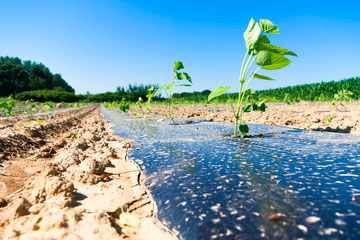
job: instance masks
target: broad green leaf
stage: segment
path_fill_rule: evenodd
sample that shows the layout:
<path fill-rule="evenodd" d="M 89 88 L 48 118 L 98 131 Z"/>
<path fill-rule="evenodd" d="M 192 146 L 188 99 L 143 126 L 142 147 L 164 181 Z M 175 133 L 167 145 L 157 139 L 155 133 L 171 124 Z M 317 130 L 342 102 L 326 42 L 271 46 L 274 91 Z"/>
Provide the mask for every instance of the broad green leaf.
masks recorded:
<path fill-rule="evenodd" d="M 262 44 L 266 43 L 270 43 L 270 41 L 267 36 L 263 35 L 259 36 L 259 37 L 257 41 L 257 43 L 261 43 Z"/>
<path fill-rule="evenodd" d="M 249 127 L 248 126 L 244 124 L 240 124 L 239 129 L 241 133 L 242 136 L 248 135 L 247 134 L 249 131 Z"/>
<path fill-rule="evenodd" d="M 177 61 L 176 60 L 174 67 L 175 70 L 180 70 L 184 68 L 183 64 L 181 63 L 183 62 Z"/>
<path fill-rule="evenodd" d="M 260 111 L 264 112 L 265 111 L 267 107 L 265 103 L 266 102 L 260 102 L 258 105 L 258 111 Z"/>
<path fill-rule="evenodd" d="M 256 56 L 256 64 L 258 64 L 262 69 L 271 70 L 276 70 L 285 67 L 291 63 L 291 61 L 287 58 L 281 55 L 271 52 L 263 50 L 263 51 L 258 52 Z"/>
<path fill-rule="evenodd" d="M 244 36 L 246 47 L 248 50 L 252 50 L 253 49 L 261 31 L 261 30 L 258 23 L 253 20 L 253 18 L 252 17 L 247 28 L 245 32 L 244 31 Z"/>
<path fill-rule="evenodd" d="M 252 110 L 257 111 L 258 109 L 258 105 L 255 103 L 254 103 L 250 106 L 252 106 Z"/>
<path fill-rule="evenodd" d="M 260 26 L 264 33 L 266 33 L 279 34 L 279 30 L 275 24 L 274 24 L 270 21 L 266 19 L 261 19 L 260 22 Z"/>
<path fill-rule="evenodd" d="M 231 87 L 229 86 L 225 86 L 227 87 L 219 87 L 214 90 L 210 93 L 208 97 L 208 101 L 212 100 L 212 99 L 222 95 L 228 91 Z"/>
<path fill-rule="evenodd" d="M 182 77 L 183 79 L 187 79 L 188 81 L 192 83 L 192 80 L 190 76 L 185 72 L 183 74 L 182 72 Z"/>
<path fill-rule="evenodd" d="M 155 93 L 153 94 L 154 96 L 155 97 L 161 94 L 162 90 L 164 90 L 165 89 L 167 85 L 164 85 L 160 87 L 155 91 Z"/>
<path fill-rule="evenodd" d="M 183 74 L 179 72 L 175 71 L 176 77 L 176 78 L 180 80 L 184 78 Z"/>
<path fill-rule="evenodd" d="M 245 106 L 243 108 L 243 112 L 251 112 L 252 108 L 252 106 L 250 105 Z"/>
<path fill-rule="evenodd" d="M 267 76 L 258 74 L 253 74 L 252 77 L 255 78 L 265 80 L 275 80 Z"/>
<path fill-rule="evenodd" d="M 262 50 L 266 50 L 263 45 L 265 44 L 269 44 L 270 42 L 270 41 L 267 36 L 263 35 L 262 36 L 261 34 L 257 40 L 254 45 L 254 50 L 255 48 L 256 53 Z"/>
<path fill-rule="evenodd" d="M 261 43 L 256 45 L 256 51 L 260 51 L 265 50 L 278 54 L 282 55 L 286 55 L 297 56 L 295 53 L 285 48 L 280 47 L 267 43 Z"/>

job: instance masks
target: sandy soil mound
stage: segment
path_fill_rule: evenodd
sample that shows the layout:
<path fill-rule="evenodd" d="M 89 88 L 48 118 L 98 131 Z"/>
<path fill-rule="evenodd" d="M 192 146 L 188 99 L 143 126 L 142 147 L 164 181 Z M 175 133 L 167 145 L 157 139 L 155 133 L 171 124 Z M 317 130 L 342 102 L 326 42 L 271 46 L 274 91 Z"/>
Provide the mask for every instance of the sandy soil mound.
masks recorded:
<path fill-rule="evenodd" d="M 290 105 L 283 104 L 269 103 L 265 112 L 260 112 L 256 111 L 244 114 L 244 122 L 249 123 L 254 123 L 272 125 L 284 126 L 309 130 L 347 133 L 356 134 L 360 134 L 360 106 L 358 102 L 348 103 L 342 105 L 338 103 L 334 106 L 330 103 L 313 103 L 304 102 Z M 176 105 L 173 109 L 173 117 L 182 118 L 191 118 L 222 122 L 234 122 L 234 116 L 229 105 L 213 105 L 209 104 L 205 105 L 198 104 L 196 105 Z M 168 111 L 166 106 L 152 106 L 152 114 L 163 116 L 167 115 Z M 144 111 L 149 114 L 146 110 L 140 109 L 133 105 L 130 110 L 138 114 Z"/>
<path fill-rule="evenodd" d="M 0 239 L 176 239 L 175 235 L 156 220 L 157 209 L 151 195 L 144 186 L 142 173 L 134 162 L 127 160 L 127 155 L 133 143 L 129 140 L 121 139 L 114 135 L 110 124 L 103 119 L 98 105 L 53 116 L 42 117 L 43 123 L 24 127 L 24 123 L 30 120 L 19 120 L 2 124 L 0 143 L 1 156 L 0 177 Z"/>

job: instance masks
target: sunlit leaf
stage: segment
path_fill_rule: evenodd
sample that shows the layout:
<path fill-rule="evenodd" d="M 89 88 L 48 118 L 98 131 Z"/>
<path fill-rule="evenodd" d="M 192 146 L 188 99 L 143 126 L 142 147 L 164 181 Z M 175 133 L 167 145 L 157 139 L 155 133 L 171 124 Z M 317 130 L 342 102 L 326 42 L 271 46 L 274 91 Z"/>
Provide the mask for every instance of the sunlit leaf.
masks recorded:
<path fill-rule="evenodd" d="M 243 112 L 251 112 L 252 108 L 252 106 L 251 105 L 247 105 L 243 107 Z"/>
<path fill-rule="evenodd" d="M 279 30 L 275 24 L 274 24 L 270 21 L 266 19 L 261 19 L 260 22 L 260 26 L 264 33 L 266 33 L 279 34 Z"/>
<path fill-rule="evenodd" d="M 153 94 L 154 96 L 155 97 L 161 94 L 161 92 L 165 89 L 167 85 L 164 85 L 160 87 L 155 91 L 155 93 Z"/>
<path fill-rule="evenodd" d="M 245 32 L 244 33 L 244 38 L 246 47 L 248 50 L 252 50 L 253 49 L 261 31 L 261 30 L 258 23 L 253 20 L 253 18 L 252 17 L 247 28 Z"/>
<path fill-rule="evenodd" d="M 225 86 L 227 87 L 219 87 L 214 90 L 210 93 L 208 97 L 208 101 L 212 100 L 212 99 L 220 96 L 227 92 L 231 87 L 229 86 Z"/>
<path fill-rule="evenodd" d="M 266 51 L 261 51 L 257 53 L 256 58 L 256 64 L 258 64 L 262 69 L 271 70 L 276 70 L 285 67 L 291 63 L 291 61 L 287 58 L 283 56 L 272 52 Z"/>
<path fill-rule="evenodd" d="M 175 71 L 176 77 L 176 78 L 180 80 L 184 78 L 183 74 L 179 72 Z"/>
<path fill-rule="evenodd" d="M 185 72 L 183 73 L 182 74 L 182 79 L 186 79 L 190 82 L 192 83 L 192 80 L 190 76 Z"/>
<path fill-rule="evenodd" d="M 183 64 L 181 63 L 183 62 L 177 61 L 176 60 L 174 67 L 175 70 L 180 70 L 184 68 Z"/>
<path fill-rule="evenodd" d="M 282 55 L 286 55 L 297 56 L 295 53 L 285 48 L 280 47 L 267 43 L 256 44 L 256 51 L 260 51 L 265 50 L 278 54 Z"/>
<path fill-rule="evenodd" d="M 252 77 L 255 78 L 265 80 L 275 80 L 267 76 L 258 74 L 253 74 Z"/>

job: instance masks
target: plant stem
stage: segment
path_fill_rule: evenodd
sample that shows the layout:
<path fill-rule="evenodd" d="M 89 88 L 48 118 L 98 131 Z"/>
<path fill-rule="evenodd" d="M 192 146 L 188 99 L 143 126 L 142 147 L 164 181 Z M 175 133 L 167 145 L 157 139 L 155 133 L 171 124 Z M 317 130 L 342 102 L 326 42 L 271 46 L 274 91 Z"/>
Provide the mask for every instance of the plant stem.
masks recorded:
<path fill-rule="evenodd" d="M 243 81 L 240 81 L 240 87 L 239 91 L 238 102 L 237 111 L 235 117 L 235 121 L 234 136 L 238 135 L 237 134 L 238 123 L 239 117 L 239 113 L 241 105 L 240 106 L 240 101 L 242 93 Z"/>
<path fill-rule="evenodd" d="M 244 60 L 245 60 L 247 56 L 247 52 L 246 52 L 241 69 L 240 74 L 239 81 L 240 79 L 240 86 L 238 98 L 238 102 L 237 111 L 235 117 L 235 121 L 234 136 L 238 135 L 237 134 L 238 123 L 239 119 L 241 120 L 242 114 L 240 114 L 240 110 L 243 111 L 241 110 L 243 95 L 244 97 L 243 85 L 247 76 L 248 70 L 252 64 L 255 58 L 252 60 L 250 66 L 249 64 L 251 57 L 252 59 L 253 53 L 252 51 L 244 67 Z"/>
<path fill-rule="evenodd" d="M 170 119 L 174 124 L 175 126 L 176 124 L 176 123 L 172 117 L 171 115 L 171 111 L 172 97 L 172 87 L 174 82 L 174 78 L 173 78 L 170 86 L 169 93 L 169 104 L 168 111 Z"/>
<path fill-rule="evenodd" d="M 246 58 L 248 54 L 248 52 L 246 52 L 243 59 L 239 76 L 240 87 L 239 91 L 238 102 L 237 112 L 234 111 L 235 120 L 235 124 L 234 135 L 235 137 L 237 134 L 237 130 L 239 115 L 239 111 L 240 107 L 239 105 L 239 101 L 241 97 L 242 91 L 242 87 L 244 82 L 243 75 L 244 69 L 244 65 Z"/>

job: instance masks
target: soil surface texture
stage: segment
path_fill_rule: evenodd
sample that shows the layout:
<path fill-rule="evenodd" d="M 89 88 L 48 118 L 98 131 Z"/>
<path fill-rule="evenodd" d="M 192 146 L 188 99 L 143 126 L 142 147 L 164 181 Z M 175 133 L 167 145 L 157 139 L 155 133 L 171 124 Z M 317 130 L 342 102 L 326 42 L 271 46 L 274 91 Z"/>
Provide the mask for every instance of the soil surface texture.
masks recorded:
<path fill-rule="evenodd" d="M 159 239 L 177 239 L 175 234 L 162 225 L 156 218 L 157 208 L 150 193 L 143 184 L 143 175 L 139 168 L 134 162 L 127 159 L 128 152 L 131 150 L 132 140 L 121 139 L 115 135 L 111 129 L 112 125 L 103 118 L 99 104 L 88 107 L 55 114 L 30 118 L 5 120 L 0 121 L 0 239 Z"/>
<path fill-rule="evenodd" d="M 335 106 L 331 103 L 320 103 L 303 102 L 289 105 L 280 103 L 267 103 L 268 107 L 265 112 L 255 111 L 244 114 L 243 122 L 261 124 L 283 126 L 302 129 L 319 131 L 336 132 L 356 134 L 360 134 L 360 102 L 342 103 L 344 104 L 336 103 Z M 229 104 L 221 104 L 217 105 L 211 104 L 201 104 L 189 105 L 175 105 L 172 109 L 172 116 L 175 118 L 191 118 L 222 122 L 235 122 L 234 115 Z M 163 105 L 156 105 L 151 108 L 152 115 L 166 116 L 168 112 L 167 106 Z M 136 113 L 141 113 L 150 114 L 147 109 L 132 106 L 130 110 Z"/>

